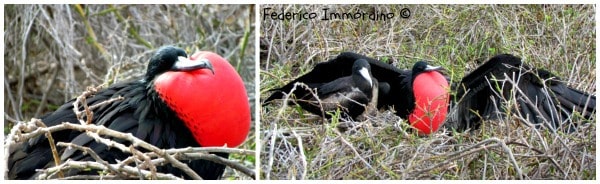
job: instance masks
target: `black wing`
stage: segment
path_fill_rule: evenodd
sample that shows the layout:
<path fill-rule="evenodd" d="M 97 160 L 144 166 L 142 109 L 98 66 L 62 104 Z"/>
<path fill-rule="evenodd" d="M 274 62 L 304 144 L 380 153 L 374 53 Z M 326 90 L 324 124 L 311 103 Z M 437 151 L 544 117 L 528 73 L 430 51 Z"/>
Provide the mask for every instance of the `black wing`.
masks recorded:
<path fill-rule="evenodd" d="M 10 179 L 32 179 L 36 173 L 35 169 L 45 168 L 54 165 L 50 148 L 49 143 L 46 136 L 41 136 L 17 145 L 10 150 L 11 154 L 8 161 L 9 170 L 8 175 Z M 63 105 L 55 111 L 44 116 L 41 119 L 48 127 L 57 125 L 63 122 L 78 123 L 76 116 L 73 111 L 73 99 Z M 126 84 L 119 86 L 112 86 L 114 87 L 102 91 L 87 100 L 88 104 L 96 104 L 109 99 L 116 91 L 120 91 L 126 88 Z M 64 130 L 53 133 L 52 136 L 56 142 L 70 142 L 82 133 L 70 130 Z M 94 120 L 104 116 L 111 111 L 105 111 L 106 107 L 101 107 L 101 110 L 94 111 L 95 115 Z M 61 154 L 64 149 L 59 147 L 58 148 Z M 124 102 L 115 102 L 112 104 L 121 104 Z M 129 122 L 123 123 L 131 125 L 133 124 Z M 112 111 L 114 113 L 118 111 Z"/>
<path fill-rule="evenodd" d="M 352 86 L 354 86 L 354 82 L 350 76 L 346 76 L 346 77 L 339 78 L 327 83 L 325 83 L 316 87 L 316 88 L 320 89 L 318 91 L 318 95 L 321 97 L 326 97 L 337 92 L 346 92 L 351 91 Z"/>
<path fill-rule="evenodd" d="M 468 129 L 475 129 L 479 127 L 482 119 L 492 119 L 505 116 L 506 112 L 516 113 L 530 122 L 537 125 L 544 125 L 556 129 L 562 126 L 568 126 L 565 130 L 570 131 L 574 125 L 571 121 L 571 113 L 578 112 L 586 119 L 592 119 L 595 114 L 595 96 L 569 87 L 548 71 L 532 68 L 523 64 L 520 58 L 506 54 L 494 57 L 463 78 L 457 89 L 455 109 L 455 113 L 450 121 L 450 126 L 460 131 Z M 517 109 L 505 109 L 504 103 L 510 100 L 515 100 Z"/>
<path fill-rule="evenodd" d="M 318 103 L 311 103 L 307 104 L 302 102 L 297 103 L 304 109 L 316 114 L 325 115 L 326 118 L 330 118 L 330 115 L 326 113 L 325 112 L 334 110 L 339 106 L 344 107 L 344 111 L 353 119 L 354 119 L 364 112 L 365 108 L 364 105 L 368 104 L 371 99 L 372 91 L 360 91 L 351 76 L 346 76 L 335 80 L 317 87 L 317 93 L 322 103 L 321 105 L 324 112 L 321 112 L 321 108 Z M 302 99 L 305 100 L 314 101 L 314 97 L 310 96 L 311 99 Z M 377 81 L 373 80 L 373 81 L 376 86 Z"/>
<path fill-rule="evenodd" d="M 87 102 L 89 106 L 120 96 L 124 97 L 124 100 L 116 101 L 93 110 L 93 123 L 107 127 L 114 130 L 126 133 L 131 133 L 135 136 L 162 149 L 172 148 L 195 147 L 199 146 L 189 131 L 175 115 L 158 97 L 153 89 L 148 90 L 146 86 L 140 82 L 132 82 L 113 85 L 88 98 Z M 54 165 L 48 141 L 44 135 L 32 141 L 20 144 L 10 150 L 11 154 L 8 163 L 9 171 L 8 175 L 10 179 L 31 179 L 37 176 L 35 169 L 47 168 Z M 69 142 L 91 148 L 102 158 L 110 163 L 116 163 L 116 160 L 123 160 L 129 156 L 117 149 L 110 149 L 104 144 L 95 142 L 93 139 L 78 131 L 66 130 L 51 134 L 56 142 Z M 53 126 L 64 122 L 79 123 L 73 111 L 73 100 L 61 106 L 58 110 L 43 117 L 42 121 L 48 126 Z M 188 163 L 190 167 L 205 179 L 217 179 L 222 175 L 225 166 L 204 160 L 197 160 Z M 79 151 L 57 147 L 63 163 L 67 159 L 83 161 L 94 161 L 88 154 L 83 154 Z M 169 165 L 157 168 L 159 172 L 171 173 L 177 176 L 186 176 L 181 171 Z M 72 170 L 65 174 L 96 174 L 93 171 Z M 227 159 L 228 154 L 217 154 Z M 122 140 L 114 140 L 118 142 L 128 144 Z"/>
<path fill-rule="evenodd" d="M 382 89 L 380 89 L 379 98 L 387 98 L 398 86 L 398 81 L 401 81 L 406 75 L 410 75 L 410 71 L 399 70 L 393 66 L 372 58 L 362 55 L 350 52 L 344 52 L 332 59 L 326 62 L 318 63 L 310 72 L 303 75 L 283 86 L 283 87 L 271 90 L 275 92 L 264 101 L 264 104 L 276 99 L 281 99 L 284 97 L 284 93 L 289 93 L 297 82 L 306 83 L 309 87 L 318 86 L 342 77 L 348 76 L 352 74 L 352 67 L 355 60 L 360 59 L 364 59 L 368 61 L 371 67 L 372 76 L 377 79 Z M 298 88 L 292 93 L 297 97 L 303 97 L 311 94 L 308 90 L 302 88 Z M 377 105 L 381 107 L 386 106 L 391 104 L 382 103 Z M 384 102 L 388 102 L 386 101 L 379 101 L 379 103 Z"/>

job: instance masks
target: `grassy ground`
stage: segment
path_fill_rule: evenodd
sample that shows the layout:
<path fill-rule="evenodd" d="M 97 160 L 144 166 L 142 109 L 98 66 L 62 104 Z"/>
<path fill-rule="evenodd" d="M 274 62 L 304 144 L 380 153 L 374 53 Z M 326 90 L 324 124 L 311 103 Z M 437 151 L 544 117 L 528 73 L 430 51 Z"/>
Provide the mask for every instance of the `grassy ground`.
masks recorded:
<path fill-rule="evenodd" d="M 16 121 L 26 121 L 33 117 L 38 117 L 57 108 L 68 100 L 79 95 L 89 86 L 97 86 L 101 84 L 110 84 L 120 81 L 136 80 L 144 74 L 148 60 L 157 49 L 164 45 L 174 45 L 184 48 L 190 54 L 200 49 L 215 52 L 229 60 L 240 74 L 245 82 L 252 109 L 254 113 L 255 66 L 254 53 L 254 6 L 220 5 L 77 5 L 4 5 L 4 25 L 5 29 L 4 78 L 4 123 L 5 135 Z M 250 168 L 254 168 L 254 156 L 231 155 L 232 159 L 241 161 Z M 254 130 L 250 130 L 248 141 L 239 148 L 254 150 Z M 224 176 L 229 179 L 249 179 L 244 175 L 228 169 Z"/>
<path fill-rule="evenodd" d="M 326 61 L 344 51 L 352 51 L 389 62 L 399 68 L 408 69 L 418 60 L 426 60 L 435 65 L 440 65 L 448 69 L 453 81 L 457 81 L 488 58 L 500 53 L 508 53 L 522 57 L 526 64 L 547 69 L 560 76 L 569 86 L 591 93 L 596 91 L 595 7 L 591 5 L 502 5 L 498 6 L 478 5 L 473 6 L 461 5 L 338 5 L 263 5 L 259 8 L 271 7 L 273 12 L 317 12 L 321 17 L 322 8 L 330 8 L 329 12 L 363 12 L 395 13 L 395 17 L 386 21 L 358 20 L 283 20 L 261 19 L 261 61 L 261 100 L 271 95 L 268 90 L 281 86 L 312 69 L 316 63 Z M 554 133 L 523 126 L 510 118 L 492 122 L 484 122 L 481 129 L 468 133 L 461 133 L 448 136 L 443 131 L 423 137 L 407 132 L 408 124 L 388 111 L 381 111 L 378 115 L 361 122 L 352 122 L 358 126 L 353 130 L 341 133 L 336 128 L 338 124 L 347 122 L 335 120 L 323 120 L 294 106 L 282 107 L 285 102 L 281 101 L 261 108 L 261 178 L 268 179 L 518 179 L 596 179 L 596 122 L 579 127 L 576 132 L 570 134 Z M 400 18 L 399 14 L 404 7 L 411 11 L 410 18 Z"/>

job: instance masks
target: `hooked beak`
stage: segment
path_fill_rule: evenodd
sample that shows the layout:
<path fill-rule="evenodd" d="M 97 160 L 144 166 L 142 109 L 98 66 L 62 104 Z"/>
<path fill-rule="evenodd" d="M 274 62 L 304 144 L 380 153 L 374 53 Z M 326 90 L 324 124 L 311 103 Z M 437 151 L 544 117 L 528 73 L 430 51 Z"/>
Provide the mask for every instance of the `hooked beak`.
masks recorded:
<path fill-rule="evenodd" d="M 208 59 L 202 58 L 197 59 L 199 60 L 191 60 L 185 57 L 181 56 L 179 56 L 177 61 L 175 63 L 171 69 L 175 71 L 190 71 L 198 69 L 208 69 L 214 74 L 213 66 L 211 64 Z"/>
<path fill-rule="evenodd" d="M 426 71 L 438 71 L 443 70 L 445 69 L 440 66 L 435 66 L 427 65 L 427 67 L 423 70 Z"/>

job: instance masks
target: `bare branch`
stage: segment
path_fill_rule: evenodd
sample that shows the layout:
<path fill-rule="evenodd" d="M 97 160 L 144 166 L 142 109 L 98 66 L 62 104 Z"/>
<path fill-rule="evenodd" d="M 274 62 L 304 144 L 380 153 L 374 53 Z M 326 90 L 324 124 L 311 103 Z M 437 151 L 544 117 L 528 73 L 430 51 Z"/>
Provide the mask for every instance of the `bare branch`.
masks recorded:
<path fill-rule="evenodd" d="M 50 132 L 46 132 L 45 134 L 48 140 L 49 146 L 50 146 L 54 162 L 55 165 L 60 165 L 60 161 L 54 140 L 51 133 Z M 42 127 L 46 127 L 46 125 L 41 121 L 35 121 L 37 126 Z M 60 171 L 58 173 L 59 178 L 64 178 L 64 174 Z"/>
<path fill-rule="evenodd" d="M 95 162 L 75 161 L 69 160 L 64 163 L 58 166 L 48 168 L 40 171 L 42 173 L 38 177 L 38 179 L 42 179 L 51 177 L 55 173 L 61 170 L 76 169 L 88 169 L 105 170 L 109 169 L 106 166 L 100 163 Z M 134 176 L 138 176 L 138 168 L 129 166 L 118 167 L 118 171 L 127 173 L 129 175 Z M 171 174 L 167 174 L 157 173 L 156 175 L 157 179 L 179 180 L 183 179 L 174 176 Z M 140 170 L 144 178 L 149 179 L 152 173 L 146 170 Z M 113 164 L 109 164 L 114 167 L 119 165 Z M 126 177 L 122 179 L 127 179 Z"/>
<path fill-rule="evenodd" d="M 87 147 L 85 147 L 70 143 L 59 142 L 57 145 L 60 146 L 73 148 L 79 150 L 84 154 L 88 154 L 97 162 L 105 166 L 108 170 L 112 171 L 122 177 L 124 177 L 125 176 L 121 174 L 117 168 L 112 165 L 111 165 L 106 161 L 102 159 L 99 155 L 91 149 Z M 59 178 L 64 178 L 64 176 L 61 176 L 59 175 L 63 172 L 60 170 L 58 170 L 59 176 Z M 61 164 L 56 164 L 59 165 Z"/>

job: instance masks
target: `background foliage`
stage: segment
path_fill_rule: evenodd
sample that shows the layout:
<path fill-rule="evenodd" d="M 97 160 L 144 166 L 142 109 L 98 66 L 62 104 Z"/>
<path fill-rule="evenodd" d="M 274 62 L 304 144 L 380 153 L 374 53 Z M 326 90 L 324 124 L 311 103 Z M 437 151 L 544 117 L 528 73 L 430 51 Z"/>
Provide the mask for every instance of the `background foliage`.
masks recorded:
<path fill-rule="evenodd" d="M 212 51 L 226 58 L 237 70 L 244 80 L 253 112 L 254 112 L 255 67 L 253 39 L 255 40 L 254 5 L 5 5 L 4 24 L 5 29 L 4 76 L 4 120 L 5 135 L 16 121 L 26 121 L 33 117 L 38 117 L 57 108 L 65 102 L 79 95 L 89 86 L 108 85 L 123 81 L 138 80 L 145 72 L 147 63 L 152 54 L 160 47 L 166 45 L 173 45 L 183 48 L 190 54 L 200 50 Z M 248 141 L 239 148 L 254 149 L 254 130 L 251 130 Z M 237 158 L 234 154 L 232 158 L 246 161 L 247 166 L 254 168 L 254 157 Z M 244 178 L 229 169 L 226 178 Z"/>
<path fill-rule="evenodd" d="M 425 60 L 434 65 L 440 65 L 447 69 L 447 73 L 455 83 L 484 61 L 497 54 L 508 53 L 521 57 L 526 64 L 550 70 L 570 86 L 589 93 L 596 93 L 595 5 L 265 5 L 260 8 L 269 7 L 276 13 L 322 12 L 322 8 L 329 8 L 328 12 L 351 13 L 359 11 L 369 13 L 395 13 L 395 18 L 386 21 L 358 20 L 283 20 L 261 19 L 261 60 L 261 100 L 271 95 L 268 90 L 280 87 L 312 69 L 316 63 L 326 61 L 345 51 L 352 51 L 387 62 L 401 69 L 409 69 L 417 60 Z M 512 117 L 496 121 L 484 122 L 481 129 L 470 133 L 459 133 L 449 136 L 444 130 L 429 136 L 422 137 L 406 131 L 409 125 L 389 111 L 382 111 L 376 116 L 361 122 L 347 122 L 343 120 L 322 120 L 296 106 L 283 107 L 285 102 L 280 101 L 262 107 L 261 122 L 261 142 L 262 148 L 261 167 L 263 178 L 274 179 L 517 179 L 596 179 L 596 122 L 586 124 L 572 134 L 552 133 L 544 129 L 539 130 L 525 126 Z M 353 124 L 355 129 L 345 132 L 336 131 L 339 124 Z M 400 18 L 399 14 L 404 7 L 411 11 L 411 18 Z M 515 157 L 516 163 L 511 161 L 510 157 Z"/>

